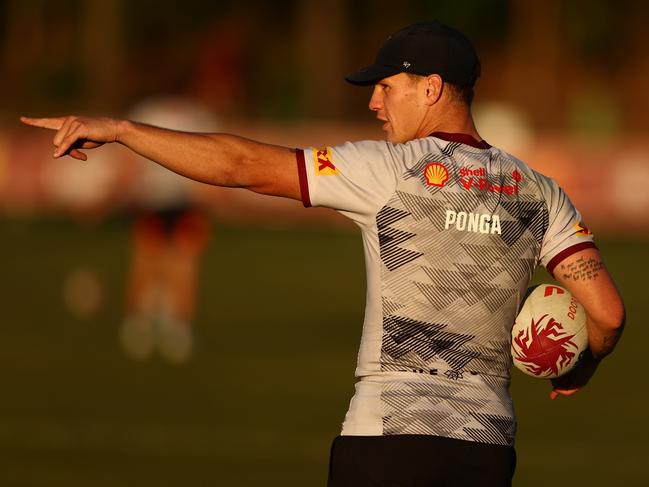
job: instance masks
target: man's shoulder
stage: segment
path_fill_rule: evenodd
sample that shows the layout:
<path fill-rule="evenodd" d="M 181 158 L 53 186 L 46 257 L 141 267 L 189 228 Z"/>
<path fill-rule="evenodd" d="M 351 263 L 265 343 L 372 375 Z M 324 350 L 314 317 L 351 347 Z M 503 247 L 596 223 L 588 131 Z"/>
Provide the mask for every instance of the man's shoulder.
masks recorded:
<path fill-rule="evenodd" d="M 401 143 L 395 143 L 385 140 L 362 140 L 345 142 L 336 146 L 332 147 L 332 151 L 340 157 L 347 159 L 361 159 L 371 162 L 377 159 L 381 159 L 398 166 L 402 166 L 407 167 L 418 162 L 423 157 L 429 155 L 443 154 L 443 147 L 439 142 L 431 138 L 420 138 Z"/>
<path fill-rule="evenodd" d="M 543 181 L 549 182 L 554 180 L 551 177 L 544 174 L 535 169 L 525 161 L 500 147 L 492 146 L 491 151 L 495 152 L 501 160 L 506 160 L 515 167 L 523 175 L 533 179 L 538 182 Z"/>

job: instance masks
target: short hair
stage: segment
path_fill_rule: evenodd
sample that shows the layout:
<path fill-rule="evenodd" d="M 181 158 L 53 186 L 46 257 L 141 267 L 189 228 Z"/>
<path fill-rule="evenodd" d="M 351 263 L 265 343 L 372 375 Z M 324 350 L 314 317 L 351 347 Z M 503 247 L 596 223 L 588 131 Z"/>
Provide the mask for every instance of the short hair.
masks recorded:
<path fill-rule="evenodd" d="M 444 82 L 444 85 L 447 90 L 452 101 L 457 103 L 466 105 L 467 107 L 471 107 L 474 97 L 474 85 L 460 85 Z M 406 73 L 412 82 L 415 82 L 420 79 L 426 77 L 425 75 L 421 75 L 409 73 Z"/>
<path fill-rule="evenodd" d="M 474 85 L 458 85 L 450 83 L 445 83 L 449 93 L 450 97 L 455 101 L 464 104 L 468 107 L 470 107 L 473 101 L 475 92 L 474 91 Z"/>

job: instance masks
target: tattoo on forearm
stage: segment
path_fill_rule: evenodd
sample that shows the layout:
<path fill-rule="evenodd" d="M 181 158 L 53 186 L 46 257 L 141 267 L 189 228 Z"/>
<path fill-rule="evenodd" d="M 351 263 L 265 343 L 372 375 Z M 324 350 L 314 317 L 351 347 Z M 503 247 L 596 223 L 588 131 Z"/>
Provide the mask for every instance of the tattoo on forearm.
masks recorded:
<path fill-rule="evenodd" d="M 560 264 L 560 271 L 564 279 L 576 281 L 586 281 L 594 279 L 598 277 L 600 271 L 605 267 L 601 260 L 591 258 L 586 260 L 582 257 L 568 264 Z"/>

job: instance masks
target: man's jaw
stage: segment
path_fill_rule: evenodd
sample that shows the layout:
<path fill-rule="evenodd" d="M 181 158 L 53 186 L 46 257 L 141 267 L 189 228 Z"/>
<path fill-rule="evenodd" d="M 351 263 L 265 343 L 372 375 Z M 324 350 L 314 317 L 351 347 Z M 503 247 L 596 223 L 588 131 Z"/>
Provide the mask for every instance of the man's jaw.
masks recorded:
<path fill-rule="evenodd" d="M 385 133 L 386 131 L 386 135 L 390 135 L 389 134 L 391 127 L 391 125 L 387 118 L 383 118 L 383 117 L 378 116 L 376 117 L 378 121 L 383 122 L 382 129 Z"/>
<path fill-rule="evenodd" d="M 389 122 L 385 123 L 382 130 L 384 131 L 386 140 L 390 142 L 395 143 L 396 142 L 395 137 L 395 133 L 393 129 L 391 124 Z"/>

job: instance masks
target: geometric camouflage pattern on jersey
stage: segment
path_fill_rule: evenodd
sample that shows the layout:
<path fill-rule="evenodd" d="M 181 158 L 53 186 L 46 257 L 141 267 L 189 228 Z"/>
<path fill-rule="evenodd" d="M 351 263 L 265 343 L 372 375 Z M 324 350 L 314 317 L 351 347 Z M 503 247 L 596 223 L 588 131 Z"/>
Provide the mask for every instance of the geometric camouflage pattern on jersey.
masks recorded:
<path fill-rule="evenodd" d="M 548 227 L 548 209 L 530 173 L 523 175 L 515 160 L 500 152 L 489 150 L 477 150 L 464 144 L 448 143 L 442 155 L 426 156 L 404 174 L 394 194 L 376 216 L 382 265 L 383 332 L 381 354 L 381 371 L 410 372 L 414 380 L 389 382 L 384 386 L 381 398 L 384 434 L 421 434 L 443 436 L 494 444 L 512 445 L 515 432 L 515 420 L 508 390 L 509 382 L 511 329 L 521 297 L 526 289 L 537 264 L 543 238 Z M 440 164 L 448 171 L 448 179 L 442 183 L 430 179 L 431 174 L 441 173 Z"/>

